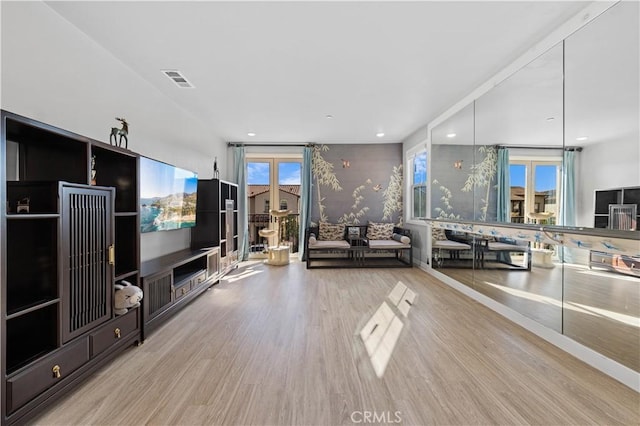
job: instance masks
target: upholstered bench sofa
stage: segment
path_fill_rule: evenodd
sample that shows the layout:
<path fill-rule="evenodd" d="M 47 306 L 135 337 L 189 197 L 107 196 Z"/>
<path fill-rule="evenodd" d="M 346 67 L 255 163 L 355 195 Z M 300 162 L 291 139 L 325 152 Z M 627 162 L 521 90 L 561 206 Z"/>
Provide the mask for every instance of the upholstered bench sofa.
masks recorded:
<path fill-rule="evenodd" d="M 413 267 L 411 235 L 409 230 L 391 224 L 381 223 L 370 223 L 366 225 L 352 225 L 320 223 L 319 226 L 307 228 L 305 235 L 305 253 L 307 269 L 316 268 L 380 267 Z"/>

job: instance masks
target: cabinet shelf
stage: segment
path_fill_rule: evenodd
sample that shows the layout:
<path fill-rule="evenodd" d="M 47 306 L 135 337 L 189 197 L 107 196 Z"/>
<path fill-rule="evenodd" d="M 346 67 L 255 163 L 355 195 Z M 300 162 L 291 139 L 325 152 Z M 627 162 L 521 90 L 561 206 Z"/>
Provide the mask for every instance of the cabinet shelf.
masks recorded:
<path fill-rule="evenodd" d="M 117 212 L 113 215 L 115 215 L 115 217 L 134 217 L 138 215 L 138 213 L 136 212 Z"/>
<path fill-rule="evenodd" d="M 58 347 L 57 319 L 58 315 L 58 303 L 53 303 L 39 309 L 33 310 L 25 314 L 11 318 L 6 320 L 7 340 L 6 369 L 7 375 L 27 365 L 36 359 Z"/>
<path fill-rule="evenodd" d="M 55 219 L 60 217 L 60 215 L 56 213 L 46 214 L 15 214 L 11 213 L 6 215 L 7 220 L 26 220 L 49 219 Z"/>
<path fill-rule="evenodd" d="M 47 214 L 52 214 L 59 213 L 57 193 L 59 181 L 11 181 L 7 183 L 7 200 L 9 204 L 9 214 L 24 215 Z M 25 198 L 29 200 L 28 205 L 29 213 L 24 213 L 18 212 L 18 203 Z"/>
<path fill-rule="evenodd" d="M 115 281 L 117 282 L 129 278 L 138 274 L 140 272 L 137 270 L 133 270 L 135 271 L 131 271 L 118 275 L 115 276 Z M 138 285 L 134 283 L 133 283 L 131 284 Z"/>
<path fill-rule="evenodd" d="M 23 315 L 29 314 L 29 313 L 45 307 L 51 305 L 61 302 L 59 298 L 49 300 L 45 300 L 45 299 L 34 302 L 30 305 L 23 306 L 18 309 L 11 311 L 7 311 L 6 319 L 8 320 L 19 317 Z"/>
<path fill-rule="evenodd" d="M 7 312 L 15 312 L 44 300 L 51 300 L 58 297 L 58 219 L 55 217 L 36 220 L 15 220 L 7 221 L 7 241 L 6 302 Z"/>
<path fill-rule="evenodd" d="M 138 199 L 137 196 L 137 157 L 132 154 L 126 154 L 119 150 L 114 150 L 111 146 L 104 144 L 98 144 L 94 143 L 91 147 L 91 153 L 94 158 L 95 182 L 96 185 L 116 188 L 115 209 L 116 213 L 121 212 L 133 212 L 137 210 Z"/>

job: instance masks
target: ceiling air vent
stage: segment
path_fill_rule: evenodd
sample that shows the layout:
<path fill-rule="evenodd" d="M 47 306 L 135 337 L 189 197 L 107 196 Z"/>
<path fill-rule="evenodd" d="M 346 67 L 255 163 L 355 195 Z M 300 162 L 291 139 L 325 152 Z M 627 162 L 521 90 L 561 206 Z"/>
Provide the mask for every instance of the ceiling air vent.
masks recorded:
<path fill-rule="evenodd" d="M 163 73 L 176 84 L 179 88 L 194 88 L 194 86 L 182 75 L 180 71 L 176 70 L 162 70 Z"/>

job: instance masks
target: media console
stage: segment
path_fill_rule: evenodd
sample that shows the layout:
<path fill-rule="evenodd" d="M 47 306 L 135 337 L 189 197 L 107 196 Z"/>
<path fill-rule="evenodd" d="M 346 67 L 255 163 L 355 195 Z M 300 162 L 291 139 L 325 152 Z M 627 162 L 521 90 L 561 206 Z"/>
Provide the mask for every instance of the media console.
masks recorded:
<path fill-rule="evenodd" d="M 219 280 L 220 251 L 218 247 L 194 250 L 187 249 L 161 256 L 141 263 L 142 288 L 145 296 L 142 301 L 143 309 L 143 338 L 164 322 L 188 303 Z"/>

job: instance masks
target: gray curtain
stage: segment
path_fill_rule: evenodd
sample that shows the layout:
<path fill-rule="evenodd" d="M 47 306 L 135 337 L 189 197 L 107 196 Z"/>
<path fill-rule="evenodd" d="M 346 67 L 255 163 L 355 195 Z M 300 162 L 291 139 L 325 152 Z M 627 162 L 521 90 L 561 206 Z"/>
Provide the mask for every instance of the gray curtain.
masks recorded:
<path fill-rule="evenodd" d="M 235 181 L 238 185 L 238 199 L 239 225 L 240 229 L 238 231 L 240 241 L 239 247 L 238 258 L 242 261 L 247 260 L 249 256 L 248 233 L 248 209 L 247 194 L 246 175 L 245 148 L 242 146 L 236 146 L 234 149 L 234 175 Z"/>
<path fill-rule="evenodd" d="M 497 167 L 497 222 L 511 222 L 511 205 L 509 161 L 509 149 L 499 148 L 497 154 L 498 154 Z"/>
<path fill-rule="evenodd" d="M 298 252 L 300 260 L 305 260 L 304 244 L 305 232 L 310 223 L 310 218 L 312 186 L 312 147 L 305 147 L 303 153 L 303 161 L 301 173 L 301 189 L 300 212 L 299 221 L 300 219 Z"/>

